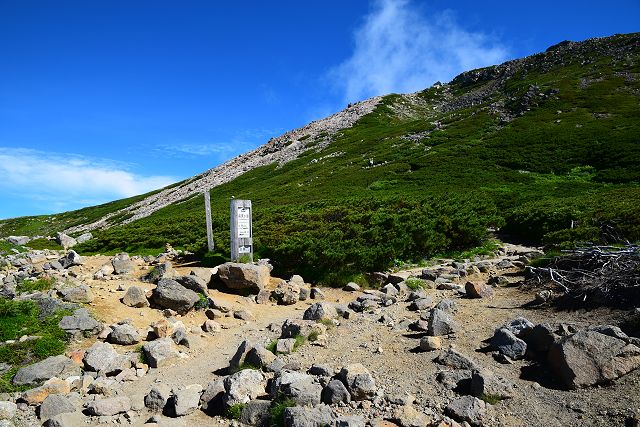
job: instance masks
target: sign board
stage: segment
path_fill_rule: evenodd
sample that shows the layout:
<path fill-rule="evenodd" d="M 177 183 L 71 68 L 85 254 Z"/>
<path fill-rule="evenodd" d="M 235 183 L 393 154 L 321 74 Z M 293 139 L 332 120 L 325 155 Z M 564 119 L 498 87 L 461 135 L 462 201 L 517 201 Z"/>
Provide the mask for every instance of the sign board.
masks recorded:
<path fill-rule="evenodd" d="M 240 256 L 249 256 L 253 261 L 253 248 L 252 211 L 251 200 L 244 200 L 232 199 L 230 208 L 231 224 L 231 257 L 233 261 L 237 261 Z"/>

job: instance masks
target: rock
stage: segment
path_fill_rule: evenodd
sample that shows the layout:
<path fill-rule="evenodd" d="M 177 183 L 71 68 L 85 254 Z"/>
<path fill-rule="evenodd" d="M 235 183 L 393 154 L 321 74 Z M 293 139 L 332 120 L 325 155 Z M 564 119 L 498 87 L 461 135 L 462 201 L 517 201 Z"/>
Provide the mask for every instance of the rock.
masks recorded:
<path fill-rule="evenodd" d="M 209 308 L 205 310 L 205 315 L 208 319 L 213 320 L 219 319 L 224 317 L 224 314 L 219 310 Z"/>
<path fill-rule="evenodd" d="M 62 355 L 49 357 L 39 362 L 19 369 L 11 382 L 16 385 L 34 385 L 48 379 L 53 377 L 64 378 L 80 374 L 80 367 L 70 359 Z"/>
<path fill-rule="evenodd" d="M 308 406 L 313 406 L 319 404 L 321 400 L 322 387 L 318 382 L 316 377 L 304 373 L 293 371 L 283 370 L 276 374 L 272 384 L 271 391 L 272 397 L 285 396 L 295 401 L 297 405 Z"/>
<path fill-rule="evenodd" d="M 51 394 L 43 401 L 39 408 L 39 419 L 43 422 L 57 415 L 64 413 L 68 413 L 75 412 L 75 407 L 67 397 L 57 394 Z"/>
<path fill-rule="evenodd" d="M 306 337 L 313 333 L 319 335 L 326 333 L 326 326 L 320 323 L 318 323 L 312 320 L 306 320 L 286 319 L 283 324 L 281 330 L 280 338 L 294 338 L 299 335 Z"/>
<path fill-rule="evenodd" d="M 119 361 L 120 355 L 115 350 L 111 344 L 109 343 L 96 342 L 87 350 L 83 359 L 86 370 L 98 372 L 111 372 L 121 366 L 123 364 Z"/>
<path fill-rule="evenodd" d="M 439 371 L 436 376 L 436 380 L 449 390 L 453 390 L 461 394 L 469 394 L 470 383 L 473 371 L 465 369 L 456 369 L 454 370 L 447 370 Z"/>
<path fill-rule="evenodd" d="M 317 427 L 332 426 L 334 418 L 331 408 L 325 405 L 319 405 L 313 408 L 299 407 L 289 407 L 284 410 L 284 423 L 285 427 Z"/>
<path fill-rule="evenodd" d="M 0 401 L 0 420 L 8 420 L 12 419 L 15 415 L 17 410 L 17 406 L 15 403 L 7 401 Z"/>
<path fill-rule="evenodd" d="M 375 381 L 369 372 L 362 364 L 356 363 L 342 368 L 338 376 L 339 378 L 345 385 L 349 391 L 353 400 L 371 400 L 375 395 L 376 389 Z"/>
<path fill-rule="evenodd" d="M 61 295 L 63 300 L 67 302 L 78 303 L 89 303 L 93 301 L 94 297 L 89 287 L 84 284 L 75 287 L 65 288 L 59 290 L 59 294 Z"/>
<path fill-rule="evenodd" d="M 175 348 L 174 341 L 170 338 L 161 338 L 144 344 L 143 349 L 146 359 L 150 367 L 154 368 L 163 367 L 171 364 L 179 357 L 179 353 Z"/>
<path fill-rule="evenodd" d="M 428 322 L 428 327 L 427 334 L 434 336 L 439 336 L 448 335 L 454 333 L 458 330 L 458 325 L 448 312 L 436 309 L 430 311 L 430 316 Z"/>
<path fill-rule="evenodd" d="M 226 263 L 218 266 L 218 277 L 228 288 L 236 290 L 244 290 L 251 291 L 256 293 L 265 288 L 269 282 L 270 272 L 266 265 L 261 265 L 234 263 Z"/>
<path fill-rule="evenodd" d="M 57 232 L 56 234 L 55 241 L 66 250 L 67 249 L 77 245 L 78 242 L 73 238 L 62 232 Z"/>
<path fill-rule="evenodd" d="M 584 330 L 564 338 L 557 343 L 552 345 L 548 353 L 548 362 L 553 370 L 567 387 L 573 389 L 605 383 L 618 378 L 640 367 L 640 348 L 632 344 L 628 344 L 623 340 L 591 330 Z"/>
<path fill-rule="evenodd" d="M 294 348 L 296 344 L 296 339 L 294 338 L 286 338 L 284 339 L 278 339 L 276 345 L 276 353 L 281 354 L 289 354 L 294 352 Z"/>
<path fill-rule="evenodd" d="M 101 324 L 90 316 L 89 312 L 85 309 L 77 309 L 72 316 L 64 316 L 60 321 L 58 325 L 59 327 L 69 333 L 86 331 L 94 334 L 99 332 L 101 328 Z"/>
<path fill-rule="evenodd" d="M 312 287 L 310 291 L 310 298 L 312 299 L 319 300 L 323 300 L 325 299 L 325 295 L 320 289 L 316 287 Z"/>
<path fill-rule="evenodd" d="M 248 340 L 244 340 L 240 345 L 231 359 L 229 363 L 229 368 L 232 372 L 240 368 L 245 362 L 246 357 L 250 351 L 255 347 L 252 342 Z"/>
<path fill-rule="evenodd" d="M 426 351 L 431 351 L 440 349 L 442 345 L 442 339 L 438 336 L 426 336 L 421 338 L 419 346 L 421 350 Z"/>
<path fill-rule="evenodd" d="M 522 359 L 525 355 L 527 347 L 526 342 L 515 336 L 509 329 L 503 327 L 496 330 L 490 341 L 491 346 L 497 350 L 502 354 L 513 360 Z"/>
<path fill-rule="evenodd" d="M 100 416 L 111 416 L 131 410 L 131 403 L 129 398 L 125 396 L 118 396 L 94 401 L 89 403 L 86 408 L 87 412 L 91 415 Z"/>
<path fill-rule="evenodd" d="M 327 366 L 319 364 L 314 364 L 309 368 L 308 373 L 312 375 L 324 377 L 328 377 L 332 376 L 332 369 L 331 369 Z"/>
<path fill-rule="evenodd" d="M 119 386 L 115 379 L 102 376 L 91 383 L 87 388 L 89 394 L 99 394 L 107 397 L 111 397 L 115 394 L 116 390 Z"/>
<path fill-rule="evenodd" d="M 125 294 L 122 299 L 122 303 L 130 307 L 140 308 L 149 306 L 149 302 L 143 289 L 139 287 L 135 286 L 130 286 L 127 290 Z"/>
<path fill-rule="evenodd" d="M 421 412 L 417 410 L 411 405 L 404 405 L 397 408 L 393 411 L 392 419 L 397 422 L 400 426 L 423 427 L 431 426 L 431 419 Z"/>
<path fill-rule="evenodd" d="M 426 310 L 430 309 L 433 305 L 433 300 L 432 298 L 427 296 L 427 297 L 414 300 L 409 307 L 410 310 L 417 311 Z"/>
<path fill-rule="evenodd" d="M 201 327 L 204 332 L 215 334 L 214 333 L 220 332 L 222 328 L 221 325 L 213 320 L 212 320 L 207 319 Z"/>
<path fill-rule="evenodd" d="M 119 253 L 113 258 L 111 262 L 114 270 L 114 273 L 118 275 L 122 275 L 130 273 L 134 271 L 135 266 L 127 253 Z"/>
<path fill-rule="evenodd" d="M 162 412 L 164 409 L 171 395 L 170 389 L 166 386 L 160 384 L 153 387 L 150 391 L 144 398 L 144 404 L 150 411 L 155 412 Z"/>
<path fill-rule="evenodd" d="M 81 256 L 74 251 L 70 250 L 65 256 L 61 257 L 58 261 L 64 269 L 77 265 L 83 265 L 83 260 Z"/>
<path fill-rule="evenodd" d="M 245 358 L 245 363 L 251 366 L 254 366 L 259 368 L 267 366 L 275 360 L 276 356 L 270 351 L 261 346 L 262 345 L 257 345 L 250 349 Z"/>
<path fill-rule="evenodd" d="M 172 415 L 179 417 L 187 415 L 193 412 L 198 408 L 200 401 L 200 397 L 204 388 L 199 384 L 192 384 L 175 392 L 168 402 Z"/>
<path fill-rule="evenodd" d="M 174 343 L 178 345 L 182 345 L 188 348 L 190 347 L 190 344 L 189 337 L 186 330 L 183 326 L 179 327 L 175 327 L 173 332 L 171 336 L 171 338 L 174 342 Z"/>
<path fill-rule="evenodd" d="M 184 287 L 193 291 L 204 295 L 208 295 L 208 284 L 209 283 L 197 276 L 192 275 L 180 276 L 174 279 Z"/>
<path fill-rule="evenodd" d="M 309 299 L 310 297 L 310 289 L 306 287 L 301 287 L 300 289 L 299 300 L 301 301 L 305 301 Z"/>
<path fill-rule="evenodd" d="M 170 262 L 169 261 L 155 265 L 145 276 L 140 279 L 144 282 L 153 283 L 158 283 L 161 279 L 174 277 L 177 275 Z"/>
<path fill-rule="evenodd" d="M 354 282 L 350 282 L 342 289 L 349 292 L 353 292 L 360 291 L 360 286 Z"/>
<path fill-rule="evenodd" d="M 59 414 L 49 419 L 44 425 L 47 427 L 73 427 L 85 425 L 87 423 L 86 418 L 80 411 L 71 412 Z"/>
<path fill-rule="evenodd" d="M 65 394 L 71 392 L 71 386 L 69 382 L 55 377 L 52 377 L 41 386 L 28 390 L 22 394 L 21 399 L 29 405 L 36 405 L 42 403 L 49 395 L 56 394 Z"/>
<path fill-rule="evenodd" d="M 516 337 L 520 338 L 524 338 L 533 328 L 534 324 L 522 316 L 512 320 L 506 323 L 503 327 L 511 331 Z"/>
<path fill-rule="evenodd" d="M 77 243 L 79 244 L 83 243 L 92 239 L 93 237 L 92 233 L 88 232 L 86 233 L 84 233 L 76 238 Z"/>
<path fill-rule="evenodd" d="M 14 245 L 21 246 L 25 245 L 31 240 L 30 237 L 26 236 L 8 236 L 5 240 L 11 244 Z"/>
<path fill-rule="evenodd" d="M 154 335 L 158 338 L 165 338 L 169 336 L 169 332 L 170 326 L 167 320 L 165 319 L 161 319 L 151 325 L 152 331 Z"/>
<path fill-rule="evenodd" d="M 464 355 L 452 349 L 448 349 L 443 352 L 434 359 L 434 363 L 435 362 L 441 365 L 447 366 L 454 369 L 463 369 L 468 370 L 479 369 L 479 366 L 473 361 Z"/>
<path fill-rule="evenodd" d="M 233 317 L 240 320 L 249 321 L 255 320 L 255 318 L 251 311 L 244 309 L 240 309 L 242 310 L 235 310 L 233 313 Z"/>
<path fill-rule="evenodd" d="M 217 415 L 222 414 L 223 408 L 222 403 L 222 399 L 225 393 L 224 378 L 220 378 L 208 384 L 206 390 L 201 395 L 200 399 L 201 409 L 206 413 L 210 415 Z"/>
<path fill-rule="evenodd" d="M 279 304 L 286 305 L 293 305 L 299 301 L 300 293 L 300 287 L 298 283 L 290 281 L 290 282 L 281 281 L 277 286 L 273 293 L 275 297 Z M 262 289 L 259 294 L 265 292 Z"/>
<path fill-rule="evenodd" d="M 487 370 L 473 370 L 470 383 L 470 394 L 481 399 L 484 396 L 490 396 L 501 399 L 506 399 L 514 396 L 514 385 L 506 379 L 502 378 Z"/>
<path fill-rule="evenodd" d="M 364 419 L 360 416 L 349 416 L 343 415 L 335 419 L 334 426 L 337 427 L 365 427 L 366 425 Z"/>
<path fill-rule="evenodd" d="M 340 403 L 340 402 L 347 403 L 351 402 L 351 396 L 345 385 L 340 380 L 332 379 L 322 391 L 321 396 L 321 400 L 322 402 L 330 405 Z"/>
<path fill-rule="evenodd" d="M 140 342 L 142 338 L 136 329 L 132 326 L 128 324 L 123 324 L 119 325 L 116 325 L 112 332 L 108 335 L 107 339 L 109 343 L 117 344 L 122 345 L 131 345 Z"/>
<path fill-rule="evenodd" d="M 242 409 L 240 420 L 240 422 L 246 425 L 257 426 L 265 426 L 269 425 L 270 417 L 270 410 L 272 402 L 268 400 L 250 400 Z"/>
<path fill-rule="evenodd" d="M 559 338 L 554 332 L 553 328 L 548 323 L 545 323 L 534 326 L 524 339 L 527 344 L 527 348 L 536 353 L 546 353 Z"/>
<path fill-rule="evenodd" d="M 304 320 L 329 320 L 334 319 L 338 317 L 337 312 L 334 306 L 326 302 L 319 302 L 312 305 L 304 312 L 303 317 Z"/>
<path fill-rule="evenodd" d="M 493 291 L 492 287 L 482 284 L 478 283 L 466 282 L 465 287 L 466 294 L 470 298 L 493 298 Z"/>
<path fill-rule="evenodd" d="M 456 302 L 450 299 L 443 299 L 433 308 L 447 312 L 452 313 L 456 311 Z"/>
<path fill-rule="evenodd" d="M 227 408 L 237 404 L 245 404 L 254 399 L 265 392 L 265 380 L 263 374 L 259 371 L 251 369 L 244 369 L 224 379 L 225 394 L 222 399 L 223 405 Z"/>
<path fill-rule="evenodd" d="M 256 303 L 259 304 L 267 304 L 270 300 L 271 302 L 272 293 L 270 290 L 266 289 L 261 289 L 256 296 Z M 298 297 L 299 299 L 299 294 Z"/>
<path fill-rule="evenodd" d="M 197 293 L 184 287 L 177 282 L 171 279 L 160 279 L 155 289 L 153 290 L 151 299 L 154 304 L 162 308 L 168 308 L 174 310 L 180 314 L 186 314 L 200 299 Z"/>
<path fill-rule="evenodd" d="M 482 425 L 487 411 L 487 405 L 484 401 L 472 396 L 463 396 L 463 397 L 456 399 L 448 404 L 445 409 L 445 413 L 457 420 L 462 421 L 466 421 L 473 425 Z"/>

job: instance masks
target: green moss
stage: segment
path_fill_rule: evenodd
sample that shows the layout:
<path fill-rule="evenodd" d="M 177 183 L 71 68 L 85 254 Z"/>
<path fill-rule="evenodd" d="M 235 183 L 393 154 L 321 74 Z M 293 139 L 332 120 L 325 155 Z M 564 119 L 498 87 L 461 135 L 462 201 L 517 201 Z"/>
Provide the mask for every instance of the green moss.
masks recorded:
<path fill-rule="evenodd" d="M 479 398 L 489 404 L 494 405 L 504 399 L 500 396 L 498 395 L 488 394 L 484 394 Z"/>

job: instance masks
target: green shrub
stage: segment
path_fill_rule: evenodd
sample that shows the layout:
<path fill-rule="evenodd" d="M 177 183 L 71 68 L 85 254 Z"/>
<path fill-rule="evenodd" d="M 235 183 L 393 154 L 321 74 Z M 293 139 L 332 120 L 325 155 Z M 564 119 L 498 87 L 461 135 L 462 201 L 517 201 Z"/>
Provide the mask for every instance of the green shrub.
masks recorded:
<path fill-rule="evenodd" d="M 243 403 L 238 403 L 228 407 L 225 411 L 225 417 L 229 419 L 236 420 L 240 420 L 241 416 L 243 410 L 246 405 Z"/>
<path fill-rule="evenodd" d="M 43 291 L 51 289 L 55 283 L 55 279 L 48 277 L 44 277 L 34 280 L 26 279 L 19 282 L 16 287 L 16 293 L 31 293 L 37 291 Z"/>
<path fill-rule="evenodd" d="M 197 294 L 199 298 L 199 300 L 194 306 L 194 308 L 199 310 L 201 309 L 205 309 L 209 307 L 209 300 L 207 296 L 199 292 Z"/>
<path fill-rule="evenodd" d="M 284 412 L 286 408 L 291 407 L 295 407 L 296 405 L 295 401 L 289 398 L 284 399 L 282 398 L 274 400 L 273 405 L 270 409 L 270 426 L 275 427 L 284 427 Z"/>
<path fill-rule="evenodd" d="M 405 281 L 406 286 L 410 289 L 414 291 L 416 291 L 420 289 L 424 289 L 426 286 L 424 280 L 417 278 L 411 277 L 406 280 Z"/>

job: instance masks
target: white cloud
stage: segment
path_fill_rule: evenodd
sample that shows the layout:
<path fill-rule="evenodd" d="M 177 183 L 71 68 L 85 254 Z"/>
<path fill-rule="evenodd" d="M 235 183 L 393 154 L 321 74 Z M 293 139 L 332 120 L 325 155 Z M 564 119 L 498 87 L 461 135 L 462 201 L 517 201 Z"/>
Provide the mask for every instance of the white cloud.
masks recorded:
<path fill-rule="evenodd" d="M 354 34 L 355 46 L 352 56 L 329 72 L 329 76 L 333 83 L 344 92 L 345 102 L 351 102 L 377 95 L 412 92 L 423 89 L 438 81 L 448 81 L 463 71 L 500 63 L 506 59 L 508 52 L 506 48 L 486 34 L 467 31 L 458 24 L 450 12 L 442 12 L 427 18 L 407 0 L 376 0 L 372 11 Z"/>
<path fill-rule="evenodd" d="M 49 203 L 58 211 L 99 203 L 140 194 L 163 187 L 177 181 L 177 179 L 169 176 L 146 176 L 135 174 L 127 170 L 125 165 L 102 159 L 93 159 L 78 155 L 58 153 L 53 154 L 35 150 L 0 147 L 0 191 L 6 194 Z"/>

